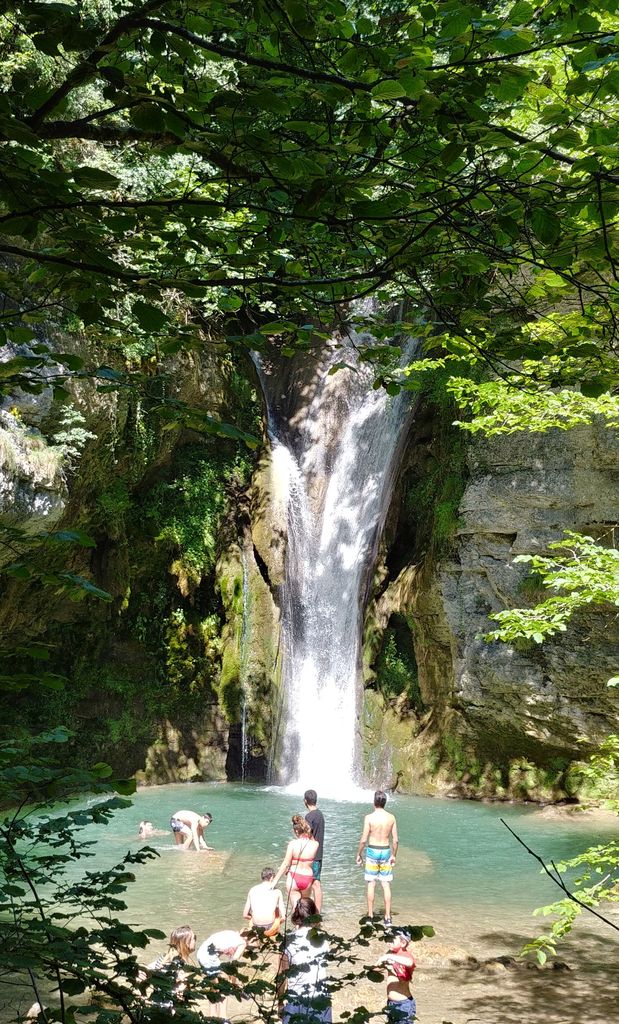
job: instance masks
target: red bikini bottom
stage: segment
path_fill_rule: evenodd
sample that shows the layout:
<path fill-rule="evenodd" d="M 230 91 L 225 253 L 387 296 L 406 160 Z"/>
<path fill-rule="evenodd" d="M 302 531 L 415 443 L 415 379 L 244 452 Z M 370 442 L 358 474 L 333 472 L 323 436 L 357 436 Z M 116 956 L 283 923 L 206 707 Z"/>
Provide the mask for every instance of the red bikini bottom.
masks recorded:
<path fill-rule="evenodd" d="M 303 891 L 311 886 L 314 881 L 314 876 L 294 873 L 291 873 L 291 877 L 296 887 L 299 891 Z"/>

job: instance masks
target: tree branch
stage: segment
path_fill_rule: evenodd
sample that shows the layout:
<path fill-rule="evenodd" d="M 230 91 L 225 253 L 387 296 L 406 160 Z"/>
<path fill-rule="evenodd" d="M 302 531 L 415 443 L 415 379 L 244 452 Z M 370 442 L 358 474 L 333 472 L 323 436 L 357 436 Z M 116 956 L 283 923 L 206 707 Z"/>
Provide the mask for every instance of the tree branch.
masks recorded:
<path fill-rule="evenodd" d="M 201 49 L 238 61 L 247 65 L 264 69 L 274 73 L 287 73 L 309 81 L 340 86 L 352 92 L 370 92 L 376 83 L 366 83 L 351 79 L 344 76 L 301 67 L 284 62 L 247 54 L 234 48 L 207 39 L 181 26 L 158 19 L 140 17 L 133 20 L 132 25 L 179 36 Z"/>
<path fill-rule="evenodd" d="M 303 279 L 290 279 L 264 275 L 247 278 L 239 276 L 228 276 L 211 279 L 199 277 L 185 278 L 181 279 L 154 277 L 146 273 L 124 271 L 119 267 L 113 270 L 100 265 L 83 262 L 64 256 L 38 252 L 0 242 L 0 251 L 8 254 L 30 259 L 37 262 L 67 267 L 74 270 L 92 273 L 114 280 L 119 280 L 137 284 L 156 284 L 161 287 L 172 288 L 183 283 L 214 288 L 225 286 L 245 287 L 255 285 L 263 285 L 267 287 L 293 289 L 304 288 L 311 289 L 383 278 L 385 273 L 384 268 L 378 267 L 345 275 L 321 278 Z"/>
<path fill-rule="evenodd" d="M 548 867 L 542 857 L 533 851 L 501 817 L 501 822 L 528 853 L 536 859 L 550 879 L 565 893 L 567 897 L 589 913 L 595 916 L 610 927 L 619 932 L 619 926 L 609 919 L 582 901 L 573 893 L 569 890 L 558 873 L 555 875 Z"/>
<path fill-rule="evenodd" d="M 123 34 L 135 26 L 135 17 L 154 10 L 164 5 L 165 0 L 148 0 L 148 2 L 120 18 L 104 37 L 99 44 L 81 63 L 74 67 L 65 80 L 27 120 L 28 124 L 36 129 L 50 112 L 68 95 L 77 87 L 91 78 L 95 75 L 99 62 L 107 55 L 110 48 Z"/>

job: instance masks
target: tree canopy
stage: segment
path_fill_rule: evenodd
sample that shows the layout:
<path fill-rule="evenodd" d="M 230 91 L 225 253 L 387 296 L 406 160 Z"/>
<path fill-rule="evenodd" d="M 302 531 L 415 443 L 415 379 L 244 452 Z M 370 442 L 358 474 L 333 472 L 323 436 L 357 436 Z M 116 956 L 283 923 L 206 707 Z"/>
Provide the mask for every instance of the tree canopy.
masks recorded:
<path fill-rule="evenodd" d="M 55 318 L 100 339 L 154 339 L 160 352 L 202 343 L 205 325 L 214 325 L 232 346 L 259 347 L 265 336 L 276 336 L 285 354 L 311 343 L 312 334 L 345 315 L 351 301 L 376 297 L 383 307 L 404 301 L 403 329 L 429 334 L 460 379 L 479 360 L 524 391 L 576 386 L 593 399 L 613 387 L 617 323 L 617 120 L 619 12 L 617 2 L 476 3 L 320 0 L 208 1 L 20 0 L 0 20 L 2 71 L 0 102 L 0 285 L 9 299 L 2 321 L 10 339 L 26 340 L 28 323 Z M 404 382 L 397 372 L 381 379 L 394 387 Z"/>

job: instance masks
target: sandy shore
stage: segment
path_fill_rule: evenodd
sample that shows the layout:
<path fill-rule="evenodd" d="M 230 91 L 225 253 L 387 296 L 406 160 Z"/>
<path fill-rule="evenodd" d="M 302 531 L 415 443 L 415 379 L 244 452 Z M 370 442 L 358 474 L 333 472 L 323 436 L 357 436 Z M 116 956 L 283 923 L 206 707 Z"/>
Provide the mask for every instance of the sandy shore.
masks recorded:
<path fill-rule="evenodd" d="M 541 968 L 530 958 L 522 959 L 517 955 L 527 936 L 496 933 L 476 937 L 476 957 L 465 948 L 430 939 L 411 945 L 417 964 L 413 986 L 420 1024 L 583 1024 L 609 1024 L 619 1018 L 619 933 L 587 916 L 578 922 L 571 937 L 560 948 L 556 961 Z M 345 1008 L 362 1003 L 372 1010 L 380 1009 L 384 986 L 364 982 L 343 998 L 340 993 L 334 1001 L 335 1018 Z M 487 947 L 487 955 L 479 955 L 480 940 Z M 613 920 L 619 925 L 619 912 L 613 911 Z"/>
<path fill-rule="evenodd" d="M 528 822 L 555 820 L 569 821 L 576 824 L 580 821 L 588 827 L 597 824 L 606 827 L 611 827 L 619 824 L 616 812 L 603 807 L 599 807 L 576 804 L 550 804 L 539 808 L 530 815 Z"/>

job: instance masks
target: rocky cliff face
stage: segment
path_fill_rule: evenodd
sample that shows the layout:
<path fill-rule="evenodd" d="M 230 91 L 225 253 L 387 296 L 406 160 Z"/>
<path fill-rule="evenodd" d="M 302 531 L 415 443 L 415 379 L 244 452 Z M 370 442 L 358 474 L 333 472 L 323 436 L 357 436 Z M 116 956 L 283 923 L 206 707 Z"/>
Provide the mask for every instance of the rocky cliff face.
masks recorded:
<path fill-rule="evenodd" d="M 93 546 L 49 545 L 37 548 L 36 563 L 40 569 L 66 569 L 108 591 L 111 601 L 75 601 L 19 579 L 4 581 L 0 626 L 3 643 L 42 640 L 51 646 L 49 668 L 67 676 L 65 691 L 44 694 L 37 708 L 17 700 L 9 714 L 34 727 L 64 723 L 76 731 L 71 753 L 77 763 L 102 760 L 149 783 L 224 778 L 235 772 L 234 732 L 240 711 L 231 696 L 240 683 L 229 678 L 227 692 L 222 662 L 229 662 L 236 632 L 225 557 L 243 533 L 242 501 L 253 463 L 245 446 L 187 429 L 167 430 L 157 410 L 162 395 L 222 419 L 237 418 L 238 408 L 251 420 L 258 408 L 250 386 L 231 363 L 206 354 L 188 354 L 136 366 L 145 381 L 142 390 L 98 391 L 93 382 L 72 383 L 66 405 L 53 404 L 46 388 L 38 396 L 13 394 L 0 412 L 0 530 L 17 525 L 33 537 L 44 531 L 80 528 L 92 538 Z M 1 547 L 3 565 L 21 552 L 19 539 Z M 54 347 L 80 355 L 80 339 L 61 339 Z M 92 345 L 83 348 L 92 357 Z"/>
<path fill-rule="evenodd" d="M 481 635 L 494 627 L 487 616 L 500 609 L 536 602 L 542 596 L 528 584 L 529 569 L 512 561 L 517 554 L 541 553 L 568 528 L 601 538 L 619 518 L 619 434 L 597 425 L 565 432 L 475 440 L 468 445 L 465 483 L 453 541 L 440 553 L 412 542 L 413 563 L 400 568 L 370 607 L 367 633 L 385 628 L 396 613 L 406 616 L 415 641 L 420 707 L 414 716 L 409 703 L 399 708 L 375 692 L 369 695 L 367 715 L 375 723 L 377 700 L 384 710 L 384 725 L 380 739 L 374 734 L 374 746 L 384 743 L 383 762 L 397 740 L 391 757 L 392 769 L 401 771 L 400 786 L 417 791 L 449 790 L 464 795 L 558 798 L 571 791 L 569 766 L 619 725 L 619 699 L 605 683 L 617 670 L 619 623 L 612 611 L 594 610 L 580 616 L 565 634 L 540 646 L 523 642 L 518 649 L 499 643 L 486 644 Z M 402 547 L 402 534 L 424 530 L 423 513 L 411 522 L 400 505 L 399 522 L 393 529 L 392 548 Z M 436 444 L 436 435 L 421 424 L 417 462 Z M 409 727 L 403 738 L 401 724 L 407 717 Z"/>

